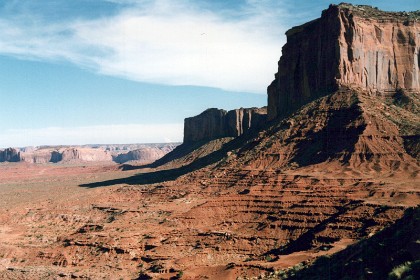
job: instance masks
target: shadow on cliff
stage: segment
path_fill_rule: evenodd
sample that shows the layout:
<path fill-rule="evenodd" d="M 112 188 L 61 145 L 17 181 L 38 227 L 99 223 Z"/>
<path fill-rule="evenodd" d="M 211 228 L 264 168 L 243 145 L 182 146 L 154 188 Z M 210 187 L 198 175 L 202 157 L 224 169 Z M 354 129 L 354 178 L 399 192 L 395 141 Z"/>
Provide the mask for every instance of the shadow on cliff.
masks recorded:
<path fill-rule="evenodd" d="M 259 143 L 255 139 L 259 131 L 251 131 L 236 138 L 227 143 L 223 144 L 219 150 L 214 151 L 207 155 L 197 159 L 189 164 L 175 168 L 141 173 L 125 178 L 116 179 L 79 185 L 80 187 L 93 188 L 109 186 L 120 184 L 139 185 L 159 183 L 176 180 L 178 177 L 218 162 L 224 158 L 225 158 L 228 152 L 237 149 L 250 149 Z M 140 170 L 150 168 L 156 168 L 172 161 L 183 157 L 193 152 L 200 147 L 205 145 L 210 142 L 202 141 L 204 142 L 190 143 L 185 143 L 181 145 L 161 159 L 151 164 L 142 166 L 122 165 L 122 171 L 133 170 Z M 267 127 L 270 125 L 268 122 Z"/>

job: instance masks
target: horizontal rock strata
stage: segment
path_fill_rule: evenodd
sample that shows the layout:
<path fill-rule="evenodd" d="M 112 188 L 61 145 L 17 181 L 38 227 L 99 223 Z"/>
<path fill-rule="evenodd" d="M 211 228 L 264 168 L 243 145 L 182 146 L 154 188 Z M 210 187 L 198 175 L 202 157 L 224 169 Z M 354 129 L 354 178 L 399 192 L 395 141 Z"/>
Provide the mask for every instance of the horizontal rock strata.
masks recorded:
<path fill-rule="evenodd" d="M 132 144 L 128 145 L 106 145 L 98 146 L 94 145 L 76 146 L 48 146 L 36 147 L 14 148 L 8 148 L 0 151 L 0 162 L 22 162 L 42 164 L 47 163 L 85 162 L 111 162 L 124 163 L 130 161 L 135 161 L 141 164 L 151 163 L 167 154 L 175 148 L 178 144 Z"/>

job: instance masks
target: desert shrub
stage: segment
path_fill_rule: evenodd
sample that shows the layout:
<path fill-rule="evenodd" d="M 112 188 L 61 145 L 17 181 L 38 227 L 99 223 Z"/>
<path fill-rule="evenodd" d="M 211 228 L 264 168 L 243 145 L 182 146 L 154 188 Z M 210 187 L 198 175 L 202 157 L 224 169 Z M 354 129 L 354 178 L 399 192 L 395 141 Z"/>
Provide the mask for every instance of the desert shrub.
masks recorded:
<path fill-rule="evenodd" d="M 159 264 L 155 264 L 157 265 L 153 265 L 150 269 L 150 271 L 154 273 L 158 273 L 162 268 L 163 270 L 163 266 Z"/>
<path fill-rule="evenodd" d="M 389 275 L 388 279 L 389 278 L 391 280 L 398 279 L 402 279 L 402 277 L 406 272 L 410 270 L 410 268 L 411 262 L 407 262 L 405 263 L 400 265 L 394 268 L 393 269 Z"/>
<path fill-rule="evenodd" d="M 267 262 L 271 262 L 273 260 L 272 256 L 268 255 L 267 256 L 266 254 L 265 259 Z"/>
<path fill-rule="evenodd" d="M 397 280 L 401 279 L 408 280 L 412 280 L 417 279 L 418 275 L 420 275 L 420 260 L 416 260 L 418 261 L 412 262 L 408 261 L 398 266 L 394 267 L 390 273 L 389 272 L 388 279 L 391 280 Z"/>

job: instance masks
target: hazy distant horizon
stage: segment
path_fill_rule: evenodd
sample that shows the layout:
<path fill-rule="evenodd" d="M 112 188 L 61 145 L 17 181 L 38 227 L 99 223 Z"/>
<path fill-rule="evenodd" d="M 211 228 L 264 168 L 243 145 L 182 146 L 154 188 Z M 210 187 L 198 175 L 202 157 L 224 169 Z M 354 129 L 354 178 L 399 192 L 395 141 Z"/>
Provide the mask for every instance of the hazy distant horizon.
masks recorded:
<path fill-rule="evenodd" d="M 20 147 L 46 145 L 78 145 L 88 143 L 131 143 L 182 142 L 184 118 L 196 115 L 208 108 L 214 107 L 228 110 L 241 107 L 261 107 L 267 104 L 266 88 L 274 78 L 282 47 L 286 41 L 285 30 L 319 17 L 331 2 L 337 4 L 343 1 L 267 0 L 220 1 L 161 0 L 149 1 L 115 0 L 24 1 L 1 1 L 0 6 L 0 95 L 3 105 L 0 111 L 0 147 Z M 419 1 L 364 0 L 346 2 L 372 5 L 384 10 L 408 11 L 420 9 Z"/>
<path fill-rule="evenodd" d="M 26 146 L 16 146 L 0 147 L 0 150 L 3 150 L 11 148 L 14 149 L 21 149 L 30 148 L 41 149 L 45 148 L 74 147 L 91 147 L 93 148 L 103 146 L 125 146 L 146 145 L 164 145 L 175 144 L 177 145 L 182 144 L 182 140 L 181 142 L 175 142 L 145 143 L 94 143 L 82 144 L 60 145 L 48 145 Z"/>

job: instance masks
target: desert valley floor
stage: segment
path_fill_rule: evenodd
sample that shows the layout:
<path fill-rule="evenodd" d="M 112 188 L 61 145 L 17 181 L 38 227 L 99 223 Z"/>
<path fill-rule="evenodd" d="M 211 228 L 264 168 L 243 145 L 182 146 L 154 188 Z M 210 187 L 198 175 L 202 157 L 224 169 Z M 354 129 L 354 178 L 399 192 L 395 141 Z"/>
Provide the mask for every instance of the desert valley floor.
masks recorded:
<path fill-rule="evenodd" d="M 1 257 L 0 272 L 1 279 L 67 279 L 76 278 L 105 279 L 140 279 L 143 274 L 163 279 L 178 276 L 181 271 L 184 279 L 232 279 L 256 276 L 304 264 L 324 254 L 331 254 L 344 248 L 366 234 L 372 235 L 380 228 L 403 216 L 404 209 L 418 204 L 418 189 L 415 185 L 416 178 L 391 176 L 378 182 L 375 178 L 358 174 L 323 170 L 322 166 L 298 171 L 278 172 L 269 175 L 267 171 L 247 170 L 230 177 L 230 182 L 223 181 L 210 187 L 203 181 L 199 183 L 181 177 L 176 185 L 170 182 L 143 185 L 140 173 L 151 170 L 136 169 L 123 171 L 124 167 L 112 164 L 44 164 L 6 163 L 1 165 L 0 246 Z M 298 235 L 318 223 L 322 225 L 310 230 L 312 237 Z M 221 174 L 208 174 L 216 180 Z M 295 235 L 298 239 L 288 245 Z"/>

